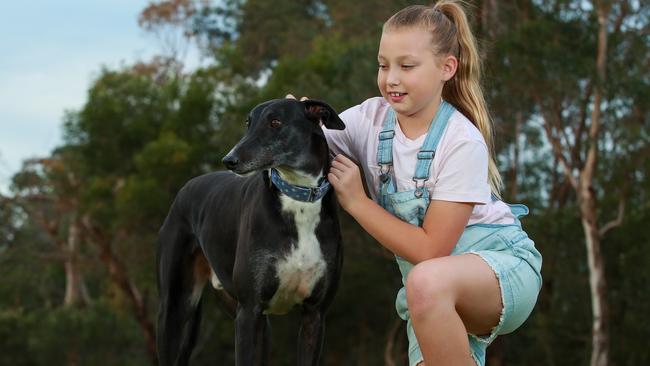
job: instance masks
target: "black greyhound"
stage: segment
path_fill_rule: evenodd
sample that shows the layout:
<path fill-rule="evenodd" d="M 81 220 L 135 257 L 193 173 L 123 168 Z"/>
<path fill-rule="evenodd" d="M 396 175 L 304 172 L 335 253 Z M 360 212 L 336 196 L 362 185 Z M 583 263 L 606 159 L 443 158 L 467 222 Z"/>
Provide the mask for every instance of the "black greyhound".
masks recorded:
<path fill-rule="evenodd" d="M 288 99 L 277 99 L 260 104 L 251 111 L 247 119 L 248 131 L 222 161 L 230 171 L 213 172 L 192 179 L 180 190 L 159 233 L 157 252 L 158 290 L 161 298 L 157 328 L 157 350 L 161 366 L 187 365 L 197 336 L 201 317 L 201 300 L 203 288 L 208 279 L 230 305 L 236 328 L 236 365 L 267 365 L 270 347 L 270 331 L 267 314 L 284 314 L 297 304 L 302 305 L 301 324 L 298 339 L 298 365 L 318 365 L 324 331 L 325 312 L 332 301 L 339 281 L 342 261 L 342 249 L 335 194 L 324 177 L 329 170 L 329 151 L 321 127 L 344 130 L 345 126 L 330 105 L 315 100 L 299 101 Z"/>

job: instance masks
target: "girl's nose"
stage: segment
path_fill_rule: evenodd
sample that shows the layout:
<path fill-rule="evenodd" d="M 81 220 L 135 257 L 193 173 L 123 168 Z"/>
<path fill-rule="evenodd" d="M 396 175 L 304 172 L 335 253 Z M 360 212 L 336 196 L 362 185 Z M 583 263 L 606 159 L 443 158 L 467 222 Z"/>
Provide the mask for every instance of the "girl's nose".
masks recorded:
<path fill-rule="evenodd" d="M 399 78 L 396 73 L 392 72 L 390 72 L 387 76 L 387 84 L 391 86 L 394 86 L 399 85 Z"/>

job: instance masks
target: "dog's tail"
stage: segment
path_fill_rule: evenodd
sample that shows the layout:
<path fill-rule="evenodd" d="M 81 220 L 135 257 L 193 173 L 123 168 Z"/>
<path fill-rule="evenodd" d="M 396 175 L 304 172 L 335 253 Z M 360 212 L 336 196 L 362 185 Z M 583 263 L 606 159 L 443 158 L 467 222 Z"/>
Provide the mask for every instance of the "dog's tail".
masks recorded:
<path fill-rule="evenodd" d="M 160 298 L 157 326 L 157 349 L 160 365 L 187 365 L 196 340 L 200 324 L 201 316 L 202 290 L 206 281 L 199 274 L 195 265 L 200 251 L 191 232 L 179 214 L 177 206 L 173 205 L 159 233 L 157 245 L 157 285 Z"/>

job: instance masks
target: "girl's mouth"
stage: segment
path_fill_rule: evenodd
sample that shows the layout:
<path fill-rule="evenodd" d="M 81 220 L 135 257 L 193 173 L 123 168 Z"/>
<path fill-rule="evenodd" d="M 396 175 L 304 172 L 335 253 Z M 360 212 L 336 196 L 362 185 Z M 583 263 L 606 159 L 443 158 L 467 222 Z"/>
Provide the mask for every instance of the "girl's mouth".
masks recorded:
<path fill-rule="evenodd" d="M 407 94 L 408 93 L 393 92 L 389 92 L 388 95 L 389 96 L 391 101 L 394 102 L 401 102 Z"/>

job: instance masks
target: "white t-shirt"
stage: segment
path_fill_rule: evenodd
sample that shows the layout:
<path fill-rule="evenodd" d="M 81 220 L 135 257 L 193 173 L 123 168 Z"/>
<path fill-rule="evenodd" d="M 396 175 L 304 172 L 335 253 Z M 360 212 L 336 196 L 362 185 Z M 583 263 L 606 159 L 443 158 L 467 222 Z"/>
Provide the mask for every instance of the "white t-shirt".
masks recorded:
<path fill-rule="evenodd" d="M 467 225 L 480 223 L 499 224 L 510 224 L 514 222 L 514 218 L 508 206 L 501 201 L 492 202 L 490 187 L 488 183 L 488 150 L 480 131 L 462 114 L 456 111 L 451 116 L 437 148 L 430 170 L 430 179 L 424 183 L 432 200 L 476 203 Z M 332 154 L 343 154 L 360 164 L 364 171 L 370 195 L 376 202 L 379 186 L 379 167 L 377 161 L 378 136 L 382 129 L 384 118 L 390 105 L 383 97 L 374 97 L 341 113 L 340 117 L 346 125 L 345 130 L 335 130 L 323 129 Z M 397 191 L 411 190 L 415 189 L 414 176 L 418 153 L 426 137 L 426 134 L 412 140 L 405 136 L 396 122 L 393 143 L 393 163 L 392 172 Z"/>

